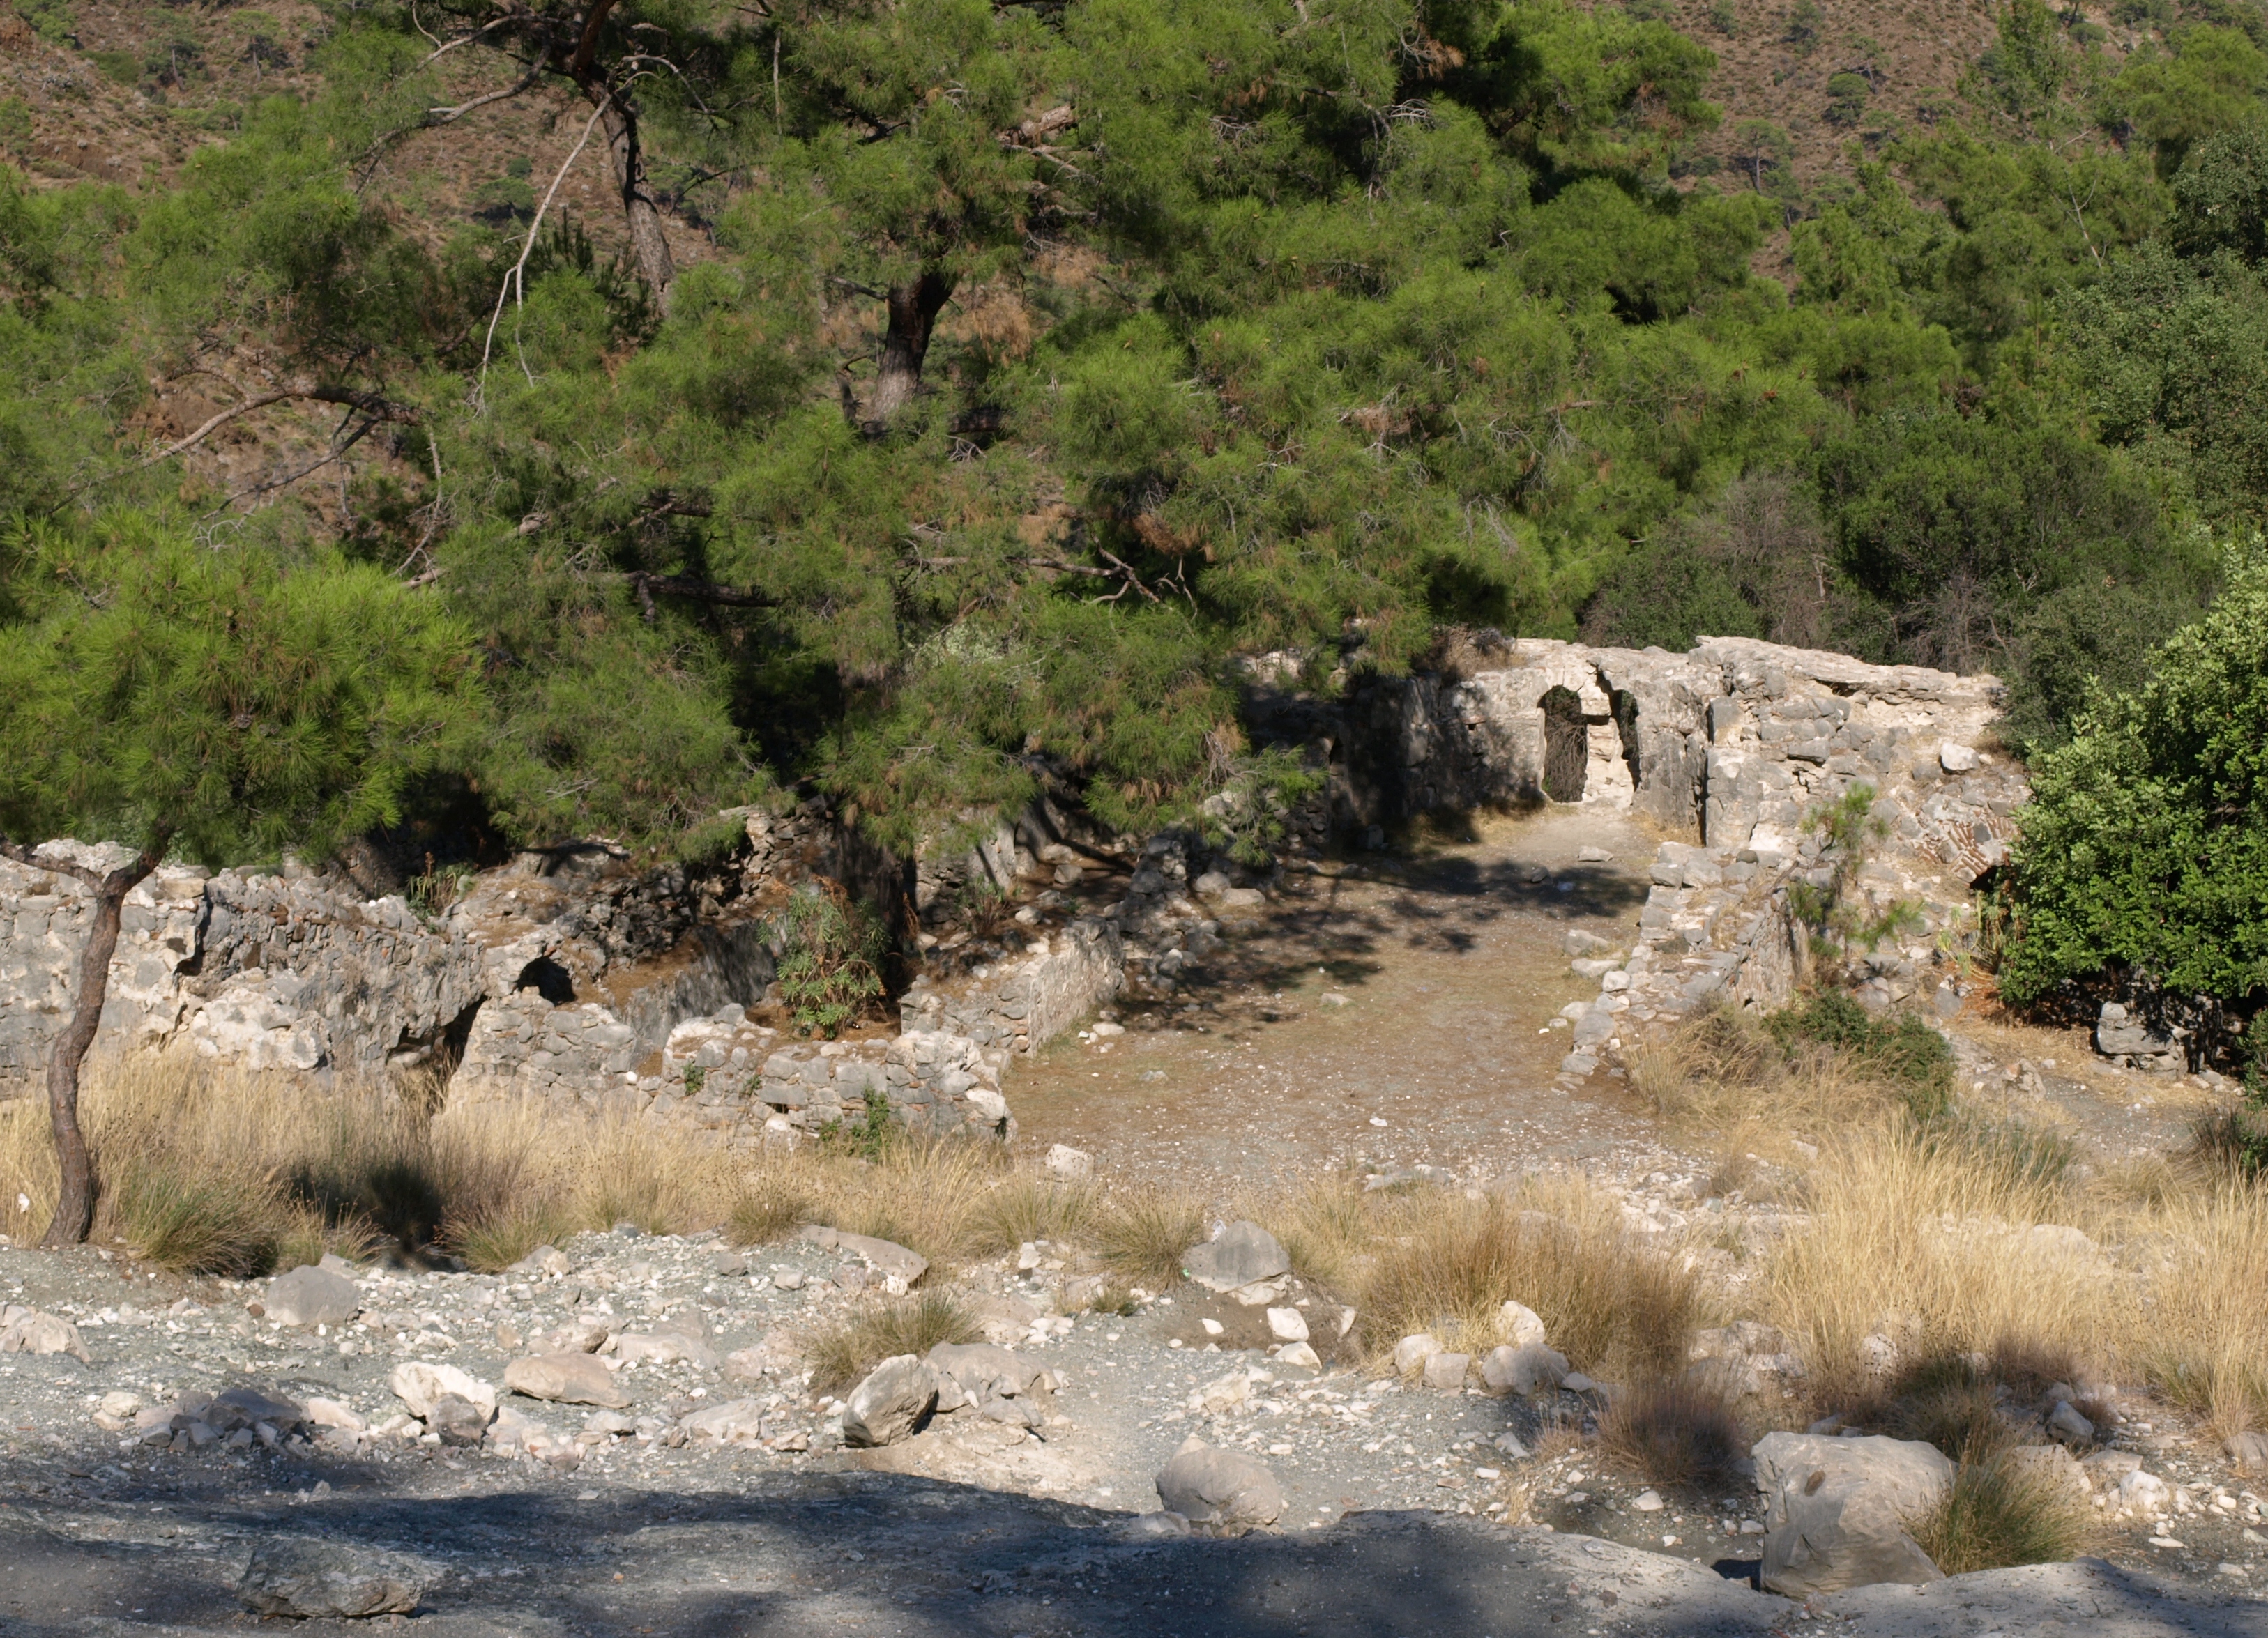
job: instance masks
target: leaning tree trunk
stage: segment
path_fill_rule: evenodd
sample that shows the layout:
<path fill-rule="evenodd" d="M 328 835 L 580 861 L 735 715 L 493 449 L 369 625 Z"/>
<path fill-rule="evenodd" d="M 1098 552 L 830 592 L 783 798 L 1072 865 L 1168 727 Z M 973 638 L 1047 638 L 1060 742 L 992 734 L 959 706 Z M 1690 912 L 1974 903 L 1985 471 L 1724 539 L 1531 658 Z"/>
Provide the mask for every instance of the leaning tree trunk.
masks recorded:
<path fill-rule="evenodd" d="M 937 271 L 925 271 L 911 284 L 894 286 L 886 294 L 887 325 L 874 393 L 868 407 L 867 425 L 869 432 L 880 433 L 918 389 L 935 320 L 953 291 L 953 281 Z"/>
<path fill-rule="evenodd" d="M 81 959 L 72 1014 L 52 1044 L 46 1075 L 52 1136 L 59 1171 L 59 1192 L 54 1214 L 42 1243 L 48 1249 L 62 1249 L 85 1243 L 92 1228 L 97 1185 L 92 1157 L 77 1116 L 80 1069 L 96 1035 L 107 997 L 109 968 L 120 933 L 124 897 L 153 870 L 165 851 L 161 840 L 124 868 L 102 874 L 8 845 L 6 854 L 22 863 L 77 878 L 94 888 L 92 925 Z"/>
<path fill-rule="evenodd" d="M 662 316 L 667 316 L 674 278 L 674 261 L 663 231 L 659 211 L 647 187 L 635 114 L 623 92 L 611 91 L 601 82 L 593 78 L 585 84 L 585 93 L 597 106 L 630 239 L 633 259 Z"/>

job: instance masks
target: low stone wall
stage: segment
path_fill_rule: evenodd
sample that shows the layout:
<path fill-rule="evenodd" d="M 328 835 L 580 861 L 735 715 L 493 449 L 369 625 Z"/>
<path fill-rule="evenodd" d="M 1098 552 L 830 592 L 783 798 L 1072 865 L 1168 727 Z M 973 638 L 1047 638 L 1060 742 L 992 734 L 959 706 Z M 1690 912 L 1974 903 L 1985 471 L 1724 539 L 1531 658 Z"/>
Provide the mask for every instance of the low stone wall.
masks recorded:
<path fill-rule="evenodd" d="M 1749 845 L 1737 848 L 1664 842 L 1650 863 L 1651 885 L 1631 940 L 1619 949 L 1572 951 L 1579 972 L 1601 979 L 1600 995 L 1574 1024 L 1565 1071 L 1586 1075 L 1653 1030 L 1715 1004 L 1769 1010 L 1788 1003 L 1808 968 L 1808 938 L 1790 908 L 1790 885 L 1801 879 L 1823 887 L 1830 876 L 1816 837 L 1802 830 L 1800 817 L 1792 835 L 1775 823 L 1753 823 Z M 1917 909 L 1920 923 L 1859 957 L 1858 999 L 1874 1010 L 1918 1000 L 1948 1017 L 1960 1005 L 1952 950 L 1974 926 L 1965 890 L 1999 858 L 2028 785 L 2015 765 L 1953 745 L 1939 755 L 1903 768 L 1822 768 L 1809 793 L 1814 801 L 1835 800 L 1853 782 L 1881 781 L 1871 812 L 1887 831 L 1852 889 L 1870 914 L 1902 900 Z"/>
<path fill-rule="evenodd" d="M 1028 1054 L 1071 1026 L 1117 993 L 1124 983 L 1124 955 L 1119 926 L 1105 918 L 1083 918 L 1029 942 L 1024 956 L 979 969 L 964 979 L 919 978 L 900 1000 L 902 1025 L 907 1032 L 962 1036 L 982 1047 Z"/>

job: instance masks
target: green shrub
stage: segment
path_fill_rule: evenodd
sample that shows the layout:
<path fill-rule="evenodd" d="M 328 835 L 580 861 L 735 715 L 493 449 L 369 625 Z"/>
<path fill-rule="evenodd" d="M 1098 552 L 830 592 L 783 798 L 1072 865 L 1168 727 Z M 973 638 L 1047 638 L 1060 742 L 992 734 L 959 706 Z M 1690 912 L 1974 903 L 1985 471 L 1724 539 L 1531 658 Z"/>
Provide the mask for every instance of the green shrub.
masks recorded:
<path fill-rule="evenodd" d="M 863 1013 L 885 992 L 880 969 L 887 948 L 887 934 L 877 920 L 852 902 L 838 885 L 829 883 L 792 895 L 777 926 L 784 949 L 777 969 L 777 979 L 797 1025 L 809 1033 L 832 1037 Z"/>
<path fill-rule="evenodd" d="M 2060 983 L 2122 968 L 2146 975 L 2173 993 L 2236 1001 L 2268 986 L 2268 555 L 2257 541 L 2249 551 L 2230 554 L 2227 588 L 2207 614 L 2157 649 L 2154 679 L 2138 691 L 2102 697 L 2082 716 L 2070 744 L 2039 759 L 2014 854 L 2014 937 L 1999 973 L 2002 994 L 2019 1006 L 2035 1003 Z"/>
<path fill-rule="evenodd" d="M 1905 1013 L 1878 1020 L 1848 994 L 1829 991 L 1782 1010 L 1769 1019 L 1770 1029 L 1786 1047 L 1808 1040 L 1833 1047 L 1854 1059 L 1871 1076 L 1896 1084 L 1911 1113 L 1925 1122 L 1943 1116 L 1950 1106 L 1956 1062 L 1948 1043 L 1918 1014 Z"/>

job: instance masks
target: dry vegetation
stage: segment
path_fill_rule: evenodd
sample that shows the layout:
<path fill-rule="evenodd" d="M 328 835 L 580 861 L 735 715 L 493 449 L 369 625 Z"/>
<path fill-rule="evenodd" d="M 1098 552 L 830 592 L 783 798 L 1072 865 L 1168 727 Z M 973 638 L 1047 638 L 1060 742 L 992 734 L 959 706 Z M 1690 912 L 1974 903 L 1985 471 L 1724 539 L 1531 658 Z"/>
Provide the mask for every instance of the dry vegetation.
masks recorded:
<path fill-rule="evenodd" d="M 2268 1421 L 2268 1200 L 2259 1186 L 2200 1157 L 2092 1176 L 2034 1131 L 1948 1109 L 1918 1120 L 1894 1081 L 1836 1049 L 1765 1051 L 1756 1031 L 1706 1019 L 1644 1065 L 1640 1084 L 1674 1120 L 1832 1132 L 1789 1192 L 1804 1221 L 1768 1252 L 1740 1315 L 1715 1312 L 1699 1247 L 1628 1227 L 1620 1198 L 1574 1174 L 1539 1175 L 1506 1192 L 1366 1189 L 1355 1175 L 1329 1172 L 1296 1189 L 1228 1204 L 1276 1232 L 1302 1278 L 1358 1310 L 1357 1340 L 1376 1366 L 1403 1334 L 1429 1330 L 1454 1350 L 1479 1353 L 1502 1341 L 1507 1299 L 1532 1307 L 1575 1368 L 1626 1388 L 1600 1431 L 1604 1456 L 1660 1483 L 1719 1480 L 1754 1434 L 1686 1365 L 1696 1327 L 1747 1316 L 1777 1326 L 1808 1368 L 1800 1396 L 1762 1414 L 1789 1426 L 1832 1411 L 1859 1425 L 1934 1443 L 1962 1465 L 1942 1509 L 1915 1527 L 1947 1568 L 2068 1555 L 2087 1520 L 2004 1460 L 2021 1413 L 2052 1384 L 2146 1383 L 2225 1436 Z M 968 1144 L 887 1143 L 868 1157 L 820 1150 L 726 1155 L 696 1133 L 526 1105 L 482 1104 L 428 1115 L 426 1099 L 217 1069 L 197 1060 L 140 1058 L 104 1065 L 87 1077 L 85 1113 L 105 1181 L 97 1236 L 175 1270 L 248 1274 L 336 1251 L 456 1257 L 479 1269 L 505 1267 L 538 1244 L 629 1220 L 654 1233 L 723 1227 L 740 1244 L 761 1244 L 814 1221 L 905 1244 L 946 1270 L 1038 1240 L 1079 1267 L 1115 1275 L 1102 1305 L 1129 1311 L 1137 1287 L 1168 1287 L 1217 1203 L 1170 1189 L 1062 1182 Z M 923 1295 L 872 1307 L 809 1345 L 828 1385 L 842 1386 L 882 1357 L 976 1335 L 970 1316 L 947 1296 Z M 0 1108 L 0 1223 L 21 1244 L 42 1230 L 55 1186 L 43 1107 L 27 1099 Z"/>

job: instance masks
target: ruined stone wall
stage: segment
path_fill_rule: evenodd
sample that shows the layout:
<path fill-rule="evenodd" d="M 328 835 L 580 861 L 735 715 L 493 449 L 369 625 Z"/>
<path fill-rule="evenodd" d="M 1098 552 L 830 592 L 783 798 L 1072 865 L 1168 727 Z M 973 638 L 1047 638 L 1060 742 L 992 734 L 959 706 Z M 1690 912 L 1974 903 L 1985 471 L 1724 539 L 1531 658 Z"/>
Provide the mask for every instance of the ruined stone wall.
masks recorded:
<path fill-rule="evenodd" d="M 1436 810 L 1571 802 L 1636 812 L 1713 847 L 1745 848 L 1761 825 L 1768 848 L 1793 835 L 1810 807 L 1859 778 L 1877 784 L 1934 757 L 1940 744 L 1973 746 L 1997 716 L 2002 690 L 1997 678 L 1862 663 L 1848 657 L 1742 639 L 1705 639 L 1687 654 L 1597 648 L 1549 640 L 1488 638 L 1459 646 L 1455 671 L 1374 683 L 1337 706 L 1298 710 L 1270 701 L 1279 732 L 1331 745 L 1342 825 L 1358 830 Z"/>
<path fill-rule="evenodd" d="M 1083 918 L 1029 940 L 1024 956 L 983 967 L 959 980 L 923 975 L 900 1000 L 901 1017 L 904 1030 L 967 1037 L 979 1047 L 1027 1054 L 1064 1032 L 1117 993 L 1124 982 L 1124 958 L 1119 926 L 1107 918 Z"/>

